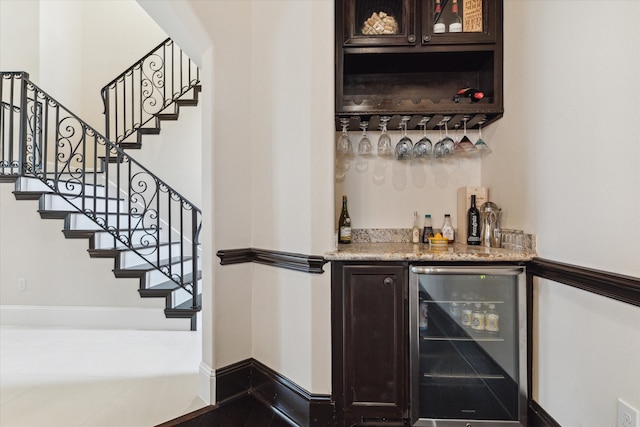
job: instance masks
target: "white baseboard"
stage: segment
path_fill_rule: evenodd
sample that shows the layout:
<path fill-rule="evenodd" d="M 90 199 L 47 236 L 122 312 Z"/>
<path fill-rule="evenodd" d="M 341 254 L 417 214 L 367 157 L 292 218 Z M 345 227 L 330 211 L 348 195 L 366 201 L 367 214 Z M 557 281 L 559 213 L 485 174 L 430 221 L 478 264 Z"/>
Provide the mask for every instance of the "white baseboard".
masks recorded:
<path fill-rule="evenodd" d="M 161 308 L 97 307 L 53 306 L 9 305 L 0 305 L 0 325 L 4 326 L 29 327 L 53 327 L 99 329 L 124 329 L 147 330 L 190 330 L 190 319 L 168 319 Z"/>
<path fill-rule="evenodd" d="M 210 367 L 203 361 L 201 361 L 199 369 L 199 381 L 198 379 L 199 394 L 200 398 L 205 401 L 209 405 L 214 405 L 216 402 L 216 383 L 215 370 Z"/>

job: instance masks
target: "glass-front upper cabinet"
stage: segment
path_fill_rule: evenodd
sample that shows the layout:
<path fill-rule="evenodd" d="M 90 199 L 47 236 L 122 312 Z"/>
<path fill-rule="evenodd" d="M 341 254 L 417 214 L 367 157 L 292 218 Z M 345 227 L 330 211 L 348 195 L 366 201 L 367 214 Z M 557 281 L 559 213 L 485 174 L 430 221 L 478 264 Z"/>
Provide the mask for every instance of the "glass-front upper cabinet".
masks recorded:
<path fill-rule="evenodd" d="M 344 46 L 392 46 L 415 45 L 417 40 L 416 29 L 416 0 L 345 0 L 342 8 L 344 28 L 343 30 L 344 36 L 343 42 Z"/>
<path fill-rule="evenodd" d="M 502 20 L 498 15 L 502 13 L 502 2 L 494 0 L 424 0 L 420 2 L 421 6 L 420 18 L 421 24 L 421 45 L 442 44 L 489 43 L 496 42 L 497 32 L 496 24 Z"/>

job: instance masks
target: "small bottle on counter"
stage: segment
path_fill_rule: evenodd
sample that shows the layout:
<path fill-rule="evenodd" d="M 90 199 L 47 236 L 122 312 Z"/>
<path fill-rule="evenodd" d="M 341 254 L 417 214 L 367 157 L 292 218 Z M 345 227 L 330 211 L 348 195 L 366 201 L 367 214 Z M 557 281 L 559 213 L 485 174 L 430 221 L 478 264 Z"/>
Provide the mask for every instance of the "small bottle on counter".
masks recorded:
<path fill-rule="evenodd" d="M 424 243 L 429 243 L 429 237 L 434 237 L 434 234 L 432 224 L 431 215 L 426 213 L 424 223 L 424 227 L 422 241 Z"/>
<path fill-rule="evenodd" d="M 342 244 L 347 244 L 351 243 L 352 239 L 351 226 L 351 220 L 348 212 L 347 201 L 347 196 L 343 196 L 342 211 L 339 219 L 338 228 L 338 242 Z"/>
<path fill-rule="evenodd" d="M 415 243 L 419 243 L 420 241 L 420 232 L 418 222 L 418 212 L 414 210 L 414 220 L 412 230 L 412 242 Z"/>
<path fill-rule="evenodd" d="M 481 241 L 480 234 L 480 215 L 479 211 L 476 206 L 476 195 L 471 195 L 471 205 L 467 213 L 467 245 L 480 245 Z"/>
<path fill-rule="evenodd" d="M 448 239 L 448 243 L 454 243 L 455 239 L 455 235 L 453 227 L 451 223 L 451 221 L 450 214 L 445 214 L 444 221 L 441 232 L 443 237 Z"/>
<path fill-rule="evenodd" d="M 499 316 L 495 308 L 495 304 L 490 303 L 488 306 L 488 310 L 485 315 L 486 319 L 486 323 L 485 328 L 490 334 L 497 334 L 499 331 Z"/>
<path fill-rule="evenodd" d="M 472 314 L 471 325 L 472 329 L 480 331 L 485 330 L 485 314 L 482 310 L 482 303 L 475 303 L 475 309 Z"/>

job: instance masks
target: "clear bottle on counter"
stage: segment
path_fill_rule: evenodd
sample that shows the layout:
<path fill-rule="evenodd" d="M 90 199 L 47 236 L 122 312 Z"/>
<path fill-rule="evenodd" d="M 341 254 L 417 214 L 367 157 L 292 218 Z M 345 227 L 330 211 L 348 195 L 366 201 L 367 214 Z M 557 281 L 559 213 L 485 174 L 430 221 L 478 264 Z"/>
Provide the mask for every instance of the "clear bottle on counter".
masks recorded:
<path fill-rule="evenodd" d="M 424 243 L 429 243 L 429 237 L 434 237 L 434 235 L 432 223 L 431 216 L 430 214 L 425 214 L 424 227 L 422 241 Z"/>
<path fill-rule="evenodd" d="M 455 233 L 452 225 L 451 220 L 450 214 L 445 214 L 444 221 L 442 228 L 441 233 L 444 238 L 447 238 L 449 243 L 454 243 L 455 239 Z"/>
<path fill-rule="evenodd" d="M 485 330 L 485 314 L 482 310 L 482 303 L 475 303 L 475 309 L 472 314 L 471 326 L 473 330 L 481 331 Z"/>
<path fill-rule="evenodd" d="M 485 329 L 491 334 L 499 334 L 499 316 L 495 308 L 495 304 L 490 303 L 488 306 L 488 310 L 486 314 L 486 318 L 485 323 L 486 321 Z"/>
<path fill-rule="evenodd" d="M 420 241 L 420 232 L 418 222 L 418 212 L 414 210 L 414 220 L 412 230 L 412 242 L 415 243 L 419 243 Z"/>

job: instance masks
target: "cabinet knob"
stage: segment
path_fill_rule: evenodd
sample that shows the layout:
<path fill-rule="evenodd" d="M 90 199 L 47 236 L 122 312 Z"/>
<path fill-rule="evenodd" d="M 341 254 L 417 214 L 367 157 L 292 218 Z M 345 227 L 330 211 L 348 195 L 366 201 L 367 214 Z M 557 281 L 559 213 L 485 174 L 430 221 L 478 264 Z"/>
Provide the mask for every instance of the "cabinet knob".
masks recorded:
<path fill-rule="evenodd" d="M 393 278 L 389 277 L 386 277 L 383 282 L 384 285 L 387 286 L 391 286 L 395 283 L 394 282 Z"/>
<path fill-rule="evenodd" d="M 423 37 L 423 41 L 426 42 L 430 42 L 431 38 L 431 36 L 429 35 L 424 35 Z"/>
<path fill-rule="evenodd" d="M 416 36 L 412 34 L 408 36 L 408 42 L 410 43 L 414 43 L 416 40 Z"/>

